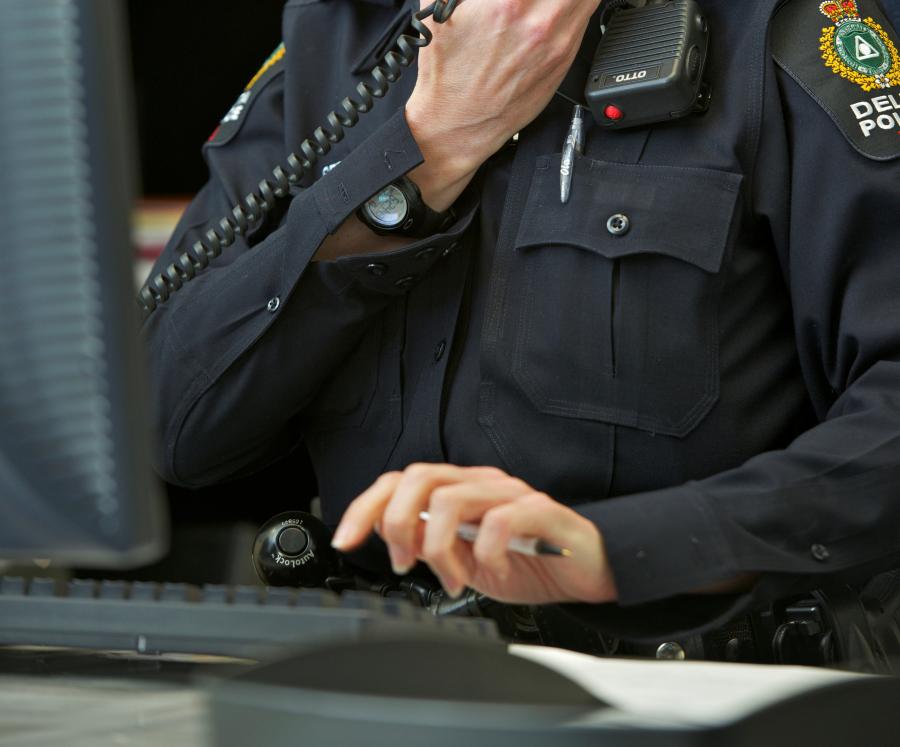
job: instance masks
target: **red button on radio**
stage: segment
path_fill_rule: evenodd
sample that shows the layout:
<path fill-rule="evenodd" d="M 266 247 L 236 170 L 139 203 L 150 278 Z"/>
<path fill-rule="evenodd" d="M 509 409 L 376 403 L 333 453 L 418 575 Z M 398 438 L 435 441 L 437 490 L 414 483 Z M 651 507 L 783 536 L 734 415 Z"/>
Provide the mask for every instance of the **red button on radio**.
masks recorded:
<path fill-rule="evenodd" d="M 620 109 L 614 105 L 608 105 L 604 110 L 604 114 L 607 118 L 611 120 L 616 121 L 620 120 L 624 118 L 624 112 Z"/>

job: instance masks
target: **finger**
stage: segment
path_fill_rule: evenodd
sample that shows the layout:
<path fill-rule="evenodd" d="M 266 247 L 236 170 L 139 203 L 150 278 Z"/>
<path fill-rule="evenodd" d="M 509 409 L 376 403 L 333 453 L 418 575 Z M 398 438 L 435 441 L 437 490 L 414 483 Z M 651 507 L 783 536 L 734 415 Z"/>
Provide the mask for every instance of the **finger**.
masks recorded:
<path fill-rule="evenodd" d="M 412 464 L 405 470 L 384 510 L 382 525 L 383 538 L 387 544 L 395 573 L 403 576 L 413 566 L 419 549 L 416 543 L 416 529 L 420 522 L 419 513 L 427 507 L 432 490 L 442 484 L 456 480 L 462 479 L 462 469 L 449 465 L 437 464 Z"/>
<path fill-rule="evenodd" d="M 371 487 L 364 492 L 349 505 L 337 528 L 331 545 L 341 551 L 351 550 L 359 546 L 371 533 L 376 523 L 380 521 L 385 508 L 402 476 L 400 472 L 390 472 L 380 476 Z"/>
<path fill-rule="evenodd" d="M 539 538 L 556 545 L 570 549 L 572 554 L 566 558 L 541 556 L 538 570 L 545 572 L 556 588 L 553 593 L 553 599 L 598 603 L 616 600 L 618 593 L 606 554 L 604 539 L 597 526 L 579 513 L 544 494 L 535 492 L 506 505 L 491 510 L 485 515 L 474 551 L 479 570 L 496 568 L 508 580 L 511 567 L 510 554 L 505 551 L 509 539 L 514 536 Z"/>
<path fill-rule="evenodd" d="M 508 580 L 511 568 L 507 546 L 513 537 L 536 537 L 565 546 L 570 536 L 568 532 L 560 530 L 560 510 L 565 508 L 544 494 L 533 492 L 512 502 L 489 510 L 483 518 L 473 552 L 479 567 L 492 574 L 502 581 Z"/>
<path fill-rule="evenodd" d="M 394 566 L 395 572 L 402 575 L 412 567 L 422 547 L 416 542 L 416 529 L 420 522 L 419 515 L 429 504 L 432 491 L 442 485 L 458 482 L 471 481 L 504 474 L 495 468 L 464 468 L 443 464 L 414 464 L 406 469 L 384 511 L 382 526 L 384 539 L 388 543 L 391 556 L 396 562 Z"/>
<path fill-rule="evenodd" d="M 428 505 L 429 517 L 425 530 L 422 557 L 441 580 L 445 589 L 455 597 L 470 581 L 473 564 L 471 560 L 471 546 L 467 543 L 461 546 L 457 534 L 460 523 L 478 521 L 490 509 L 512 500 L 532 490 L 527 484 L 514 478 L 506 477 L 501 479 L 471 481 L 438 487 L 433 491 Z"/>

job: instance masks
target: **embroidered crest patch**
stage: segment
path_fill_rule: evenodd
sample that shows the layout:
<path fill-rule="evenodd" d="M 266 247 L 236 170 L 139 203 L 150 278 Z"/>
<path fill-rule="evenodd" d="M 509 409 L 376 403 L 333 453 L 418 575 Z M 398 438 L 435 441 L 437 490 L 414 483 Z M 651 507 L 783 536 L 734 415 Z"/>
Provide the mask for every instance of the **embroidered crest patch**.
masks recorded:
<path fill-rule="evenodd" d="M 900 55 L 894 43 L 883 27 L 870 17 L 862 19 L 855 0 L 840 0 L 820 3 L 820 11 L 833 22 L 835 26 L 824 28 L 820 41 L 823 60 L 833 72 L 861 86 L 866 92 L 900 85 Z"/>
<path fill-rule="evenodd" d="M 877 160 L 890 160 L 900 157 L 900 55 L 896 33 L 876 0 L 788 0 L 778 11 L 773 20 L 772 46 L 774 61 L 820 105 L 854 148 L 864 156 Z M 822 18 L 826 18 L 832 23 L 824 26 Z"/>

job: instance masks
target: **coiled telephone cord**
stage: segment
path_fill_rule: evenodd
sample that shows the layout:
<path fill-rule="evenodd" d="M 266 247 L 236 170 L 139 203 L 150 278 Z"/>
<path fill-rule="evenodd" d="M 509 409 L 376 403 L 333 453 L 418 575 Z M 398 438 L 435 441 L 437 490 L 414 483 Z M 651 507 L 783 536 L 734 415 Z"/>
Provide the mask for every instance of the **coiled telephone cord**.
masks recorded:
<path fill-rule="evenodd" d="M 356 126 L 360 116 L 372 110 L 376 99 L 384 97 L 406 68 L 415 60 L 419 49 L 428 46 L 433 38 L 433 32 L 422 22 L 430 16 L 439 24 L 447 21 L 462 0 L 436 0 L 430 6 L 413 13 L 408 27 L 370 74 L 374 85 L 362 80 L 356 87 L 357 100 L 347 96 L 340 102 L 338 111 L 332 110 L 326 118 L 328 124 L 315 130 L 311 138 L 304 139 L 297 152 L 289 153 L 284 164 L 274 167 L 271 178 L 261 180 L 255 190 L 251 192 L 199 240 L 162 271 L 150 278 L 140 291 L 137 300 L 145 320 L 176 291 L 190 281 L 239 236 L 245 233 L 275 207 L 277 200 L 288 197 L 291 187 L 313 172 L 319 159 L 329 153 L 332 147 L 344 138 L 345 130 Z"/>

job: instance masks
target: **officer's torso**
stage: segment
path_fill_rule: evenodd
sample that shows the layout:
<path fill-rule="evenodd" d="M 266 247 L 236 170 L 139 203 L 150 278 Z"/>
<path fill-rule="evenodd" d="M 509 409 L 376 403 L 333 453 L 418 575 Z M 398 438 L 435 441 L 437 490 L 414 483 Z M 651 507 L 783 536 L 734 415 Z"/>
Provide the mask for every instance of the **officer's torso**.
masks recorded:
<path fill-rule="evenodd" d="M 560 97 L 481 173 L 482 209 L 466 241 L 381 315 L 344 369 L 336 374 L 309 414 L 306 436 L 328 515 L 333 518 L 382 471 L 419 460 L 498 465 L 562 500 L 574 503 L 675 484 L 735 467 L 761 451 L 782 447 L 813 420 L 797 362 L 789 299 L 776 247 L 787 227 L 774 215 L 760 216 L 756 203 L 760 142 L 777 154 L 783 140 L 765 35 L 775 0 L 757 3 L 704 0 L 712 31 L 708 75 L 715 92 L 707 115 L 619 133 L 589 129 L 585 154 L 577 162 L 569 204 L 559 200 L 559 160 L 572 106 Z M 369 67 L 399 29 L 402 11 L 385 1 L 293 0 L 285 10 L 285 149 L 295 149 L 360 78 L 352 73 Z M 336 162 L 405 102 L 415 81 L 411 70 L 321 164 Z M 788 204 L 786 170 L 768 165 L 766 179 L 771 204 Z M 610 230 L 612 215 L 627 219 L 627 232 Z"/>

